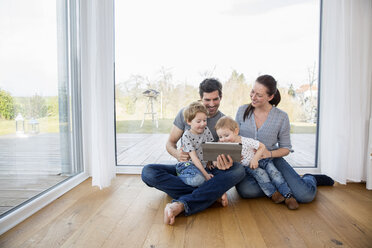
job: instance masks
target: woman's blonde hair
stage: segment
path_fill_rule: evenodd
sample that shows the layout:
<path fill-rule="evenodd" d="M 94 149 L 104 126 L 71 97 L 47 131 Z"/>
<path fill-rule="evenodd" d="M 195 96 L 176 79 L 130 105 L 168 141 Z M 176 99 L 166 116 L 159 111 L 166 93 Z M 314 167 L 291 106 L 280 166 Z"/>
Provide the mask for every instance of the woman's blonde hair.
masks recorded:
<path fill-rule="evenodd" d="M 239 129 L 238 124 L 235 120 L 228 116 L 222 116 L 217 122 L 215 126 L 216 131 L 217 130 L 222 128 L 226 128 L 232 131 L 235 131 L 238 127 Z"/>
<path fill-rule="evenodd" d="M 205 113 L 208 117 L 208 111 L 207 109 L 202 103 L 198 102 L 192 102 L 189 106 L 184 109 L 183 114 L 185 121 L 190 122 L 194 119 L 197 113 Z"/>

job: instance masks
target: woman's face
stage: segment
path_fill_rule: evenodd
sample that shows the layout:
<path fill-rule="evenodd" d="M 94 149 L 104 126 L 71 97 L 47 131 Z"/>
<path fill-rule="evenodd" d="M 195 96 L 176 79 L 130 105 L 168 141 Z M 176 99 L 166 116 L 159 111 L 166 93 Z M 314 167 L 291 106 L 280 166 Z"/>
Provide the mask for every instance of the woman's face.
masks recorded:
<path fill-rule="evenodd" d="M 269 101 L 272 100 L 272 99 L 274 95 L 270 96 L 267 93 L 267 88 L 263 85 L 257 82 L 256 81 L 251 91 L 250 96 L 252 102 L 252 106 L 255 107 L 261 107 L 267 105 L 265 104 L 270 104 Z"/>

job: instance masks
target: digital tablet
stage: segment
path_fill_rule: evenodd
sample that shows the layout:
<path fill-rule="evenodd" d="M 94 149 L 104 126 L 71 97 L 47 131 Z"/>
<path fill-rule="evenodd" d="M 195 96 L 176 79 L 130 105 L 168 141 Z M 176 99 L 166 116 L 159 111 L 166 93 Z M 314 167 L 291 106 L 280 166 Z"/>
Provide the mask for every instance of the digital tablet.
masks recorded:
<path fill-rule="evenodd" d="M 225 156 L 229 155 L 232 157 L 233 161 L 240 162 L 241 160 L 242 143 L 233 143 L 213 142 L 207 142 L 202 144 L 203 154 L 203 160 L 206 161 L 216 161 L 218 155 L 224 154 Z"/>

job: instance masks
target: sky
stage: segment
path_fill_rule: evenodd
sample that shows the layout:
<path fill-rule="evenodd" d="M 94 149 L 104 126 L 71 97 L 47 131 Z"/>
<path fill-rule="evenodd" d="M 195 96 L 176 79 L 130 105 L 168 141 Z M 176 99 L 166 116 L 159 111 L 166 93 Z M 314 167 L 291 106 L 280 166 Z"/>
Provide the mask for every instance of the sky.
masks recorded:
<path fill-rule="evenodd" d="M 203 80 L 205 71 L 214 71 L 213 75 L 223 81 L 227 81 L 233 69 L 244 74 L 249 82 L 253 82 L 258 75 L 271 74 L 283 85 L 294 84 L 298 86 L 305 83 L 308 77 L 308 68 L 313 68 L 315 62 L 317 68 L 319 40 L 319 1 L 257 0 L 250 1 L 216 0 L 193 0 L 185 1 L 163 0 L 156 1 L 146 0 L 138 0 L 133 2 L 123 1 L 116 1 L 115 12 L 116 28 L 116 83 L 125 82 L 132 74 L 139 74 L 147 77 L 151 80 L 155 80 L 159 74 L 159 70 L 163 67 L 172 73 L 176 81 L 197 85 Z"/>
<path fill-rule="evenodd" d="M 115 63 L 116 83 L 125 82 L 132 75 L 141 75 L 151 80 L 156 80 L 162 67 L 171 72 L 176 83 L 187 83 L 197 86 L 209 71 L 223 82 L 227 80 L 233 70 L 243 73 L 250 83 L 260 74 L 272 74 L 283 87 L 291 83 L 298 86 L 307 82 L 308 68 L 312 68 L 318 60 L 319 26 L 319 0 L 186 0 L 139 0 L 133 1 L 115 0 Z M 48 0 L 0 0 L 0 88 L 5 89 L 15 96 L 29 96 L 36 93 L 45 96 L 57 95 L 58 89 L 57 62 L 57 43 L 56 2 Z"/>

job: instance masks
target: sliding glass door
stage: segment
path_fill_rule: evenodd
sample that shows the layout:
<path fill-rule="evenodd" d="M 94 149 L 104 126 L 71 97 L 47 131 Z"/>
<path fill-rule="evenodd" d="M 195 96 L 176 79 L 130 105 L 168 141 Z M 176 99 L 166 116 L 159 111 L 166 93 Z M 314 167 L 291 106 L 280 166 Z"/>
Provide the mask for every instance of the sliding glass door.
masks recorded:
<path fill-rule="evenodd" d="M 76 41 L 76 6 L 73 1 L 59 0 L 55 1 L 41 0 L 30 1 L 24 0 L 5 0 L 0 2 L 0 151 L 0 217 L 61 182 L 82 171 L 78 156 L 79 118 L 76 114 L 76 110 L 79 105 L 78 88 L 78 72 L 74 63 L 77 59 Z"/>
<path fill-rule="evenodd" d="M 142 166 L 149 163 L 171 163 L 175 161 L 164 149 L 174 118 L 179 110 L 191 102 L 199 99 L 198 90 L 199 83 L 207 77 L 214 77 L 219 79 L 223 85 L 223 96 L 220 109 L 224 114 L 234 117 L 239 106 L 250 102 L 249 93 L 256 78 L 263 74 L 271 74 L 277 79 L 282 98 L 278 107 L 288 113 L 291 124 L 291 135 L 294 152 L 285 158 L 295 167 L 316 167 L 316 143 L 318 100 L 319 38 L 320 30 L 320 0 L 298 1 L 225 1 L 215 0 L 199 1 L 195 0 L 185 1 L 157 1 L 145 0 L 131 1 L 115 0 L 115 65 L 117 165 Z"/>

